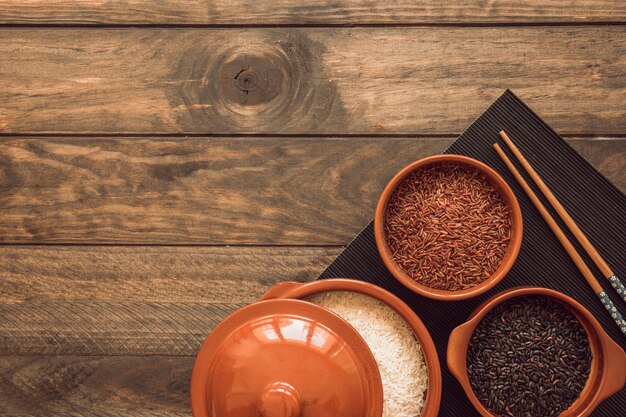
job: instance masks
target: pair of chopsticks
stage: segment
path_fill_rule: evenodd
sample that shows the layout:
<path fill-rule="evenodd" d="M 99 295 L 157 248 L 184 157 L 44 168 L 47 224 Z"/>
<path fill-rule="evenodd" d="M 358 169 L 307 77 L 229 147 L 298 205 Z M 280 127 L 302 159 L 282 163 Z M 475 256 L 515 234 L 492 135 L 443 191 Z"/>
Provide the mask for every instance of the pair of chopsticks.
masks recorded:
<path fill-rule="evenodd" d="M 517 169 L 513 163 L 506 155 L 500 146 L 496 143 L 493 147 L 525 192 L 582 274 L 591 288 L 624 334 L 626 336 L 626 322 L 577 251 L 543 204 Z M 603 274 L 609 281 L 611 285 L 626 303 L 626 288 L 618 278 L 565 209 L 525 158 L 521 152 L 504 131 L 500 131 L 499 134 L 514 155 L 575 237 Z"/>

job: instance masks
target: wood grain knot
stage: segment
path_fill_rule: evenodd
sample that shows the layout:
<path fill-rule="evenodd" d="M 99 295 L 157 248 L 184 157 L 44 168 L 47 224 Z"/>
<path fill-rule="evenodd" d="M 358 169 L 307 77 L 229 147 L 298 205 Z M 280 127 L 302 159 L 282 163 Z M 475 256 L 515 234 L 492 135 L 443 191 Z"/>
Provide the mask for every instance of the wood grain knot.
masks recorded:
<path fill-rule="evenodd" d="M 261 131 L 319 130 L 319 123 L 342 123 L 345 115 L 334 84 L 324 72 L 322 56 L 324 47 L 311 41 L 300 32 L 293 32 L 285 36 L 284 32 L 238 33 L 226 41 L 189 50 L 185 55 L 192 63 L 186 60 L 179 65 L 177 76 L 183 80 L 175 97 L 177 108 L 191 112 L 193 124 L 189 128 L 216 129 L 228 132 L 234 131 L 257 133 Z M 182 123 L 190 118 L 181 116 Z"/>
<path fill-rule="evenodd" d="M 269 102 L 278 96 L 283 86 L 284 78 L 282 68 L 275 66 L 281 64 L 269 59 L 264 59 L 263 57 L 244 55 L 235 59 L 231 62 L 226 63 L 221 69 L 221 74 L 218 75 L 218 91 L 225 99 L 237 105 L 244 105 L 251 106 Z"/>

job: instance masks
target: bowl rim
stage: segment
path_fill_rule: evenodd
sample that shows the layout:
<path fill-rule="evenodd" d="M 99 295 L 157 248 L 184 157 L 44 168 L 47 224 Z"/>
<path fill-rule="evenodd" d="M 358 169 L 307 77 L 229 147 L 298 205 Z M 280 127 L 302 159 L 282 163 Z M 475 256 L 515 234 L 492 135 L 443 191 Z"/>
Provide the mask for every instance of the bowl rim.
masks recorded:
<path fill-rule="evenodd" d="M 592 353 L 591 370 L 586 383 L 578 398 L 568 409 L 561 413 L 558 417 L 579 417 L 588 416 L 606 396 L 603 392 L 606 388 L 603 380 L 607 377 L 610 358 L 615 352 L 610 344 L 617 345 L 609 338 L 593 315 L 581 304 L 572 298 L 558 291 L 542 287 L 523 286 L 507 289 L 494 295 L 481 304 L 471 313 L 466 322 L 455 328 L 451 333 L 449 339 L 446 359 L 449 370 L 461 385 L 468 398 L 476 410 L 484 417 L 499 417 L 486 408 L 475 394 L 469 381 L 469 376 L 467 372 L 467 351 L 472 334 L 483 318 L 497 306 L 509 299 L 526 296 L 544 296 L 550 298 L 564 306 L 574 314 L 583 327 L 587 335 Z"/>
<path fill-rule="evenodd" d="M 386 186 L 382 193 L 376 208 L 374 223 L 374 232 L 377 249 L 386 267 L 398 281 L 413 292 L 432 299 L 447 301 L 465 300 L 484 293 L 499 283 L 511 269 L 520 251 L 523 235 L 523 221 L 521 209 L 518 201 L 513 191 L 505 180 L 494 169 L 475 159 L 461 155 L 449 154 L 441 154 L 420 159 L 408 165 L 395 175 Z M 511 238 L 500 266 L 489 278 L 475 286 L 464 290 L 450 291 L 435 289 L 419 283 L 409 277 L 393 259 L 385 238 L 384 225 L 386 208 L 393 192 L 400 183 L 409 175 L 415 171 L 438 163 L 449 163 L 468 166 L 482 173 L 493 186 L 498 190 L 508 207 L 511 220 Z"/>
<path fill-rule="evenodd" d="M 274 298 L 303 298 L 315 294 L 336 291 L 354 291 L 375 298 L 387 305 L 399 314 L 407 323 L 420 343 L 428 374 L 428 381 L 426 395 L 423 408 L 420 417 L 437 417 L 439 410 L 442 393 L 442 382 L 441 367 L 436 348 L 433 340 L 427 328 L 417 314 L 400 298 L 383 288 L 368 282 L 347 278 L 329 278 L 306 283 L 292 282 L 284 282 L 276 285 L 266 292 L 259 300 L 264 300 Z"/>

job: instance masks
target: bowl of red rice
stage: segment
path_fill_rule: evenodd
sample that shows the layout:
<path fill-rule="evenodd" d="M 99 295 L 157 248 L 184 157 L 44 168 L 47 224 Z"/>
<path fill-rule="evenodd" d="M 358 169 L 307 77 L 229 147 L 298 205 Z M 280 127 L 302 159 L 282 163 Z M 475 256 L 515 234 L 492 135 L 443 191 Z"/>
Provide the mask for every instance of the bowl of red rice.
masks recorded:
<path fill-rule="evenodd" d="M 429 298 L 450 301 L 466 299 L 482 294 L 497 285 L 506 275 L 514 264 L 521 246 L 522 236 L 522 216 L 519 204 L 512 190 L 498 173 L 483 163 L 468 157 L 457 155 L 438 155 L 419 160 L 402 169 L 389 183 L 384 190 L 377 206 L 374 224 L 376 242 L 379 253 L 386 266 L 397 280 L 412 291 Z"/>

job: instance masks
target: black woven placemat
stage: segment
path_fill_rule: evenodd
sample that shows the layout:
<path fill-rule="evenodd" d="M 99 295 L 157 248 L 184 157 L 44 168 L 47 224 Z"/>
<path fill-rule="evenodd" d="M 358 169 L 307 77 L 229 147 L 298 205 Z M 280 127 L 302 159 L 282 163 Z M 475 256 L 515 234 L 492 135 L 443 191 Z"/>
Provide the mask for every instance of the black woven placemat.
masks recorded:
<path fill-rule="evenodd" d="M 498 132 L 503 129 L 513 138 L 524 154 L 617 274 L 624 279 L 626 275 L 626 196 L 597 171 L 518 98 L 511 91 L 507 91 L 486 110 L 445 152 L 469 156 L 484 162 L 500 173 L 512 188 L 520 202 L 524 219 L 524 235 L 521 251 L 515 265 L 505 279 L 488 293 L 467 301 L 443 302 L 420 297 L 401 286 L 386 269 L 377 252 L 372 222 L 361 232 L 318 278 L 340 277 L 353 278 L 370 282 L 390 290 L 411 306 L 429 329 L 437 348 L 443 376 L 443 394 L 439 416 L 445 417 L 478 416 L 460 386 L 448 371 L 445 363 L 447 340 L 452 329 L 465 321 L 477 305 L 495 293 L 511 287 L 526 285 L 549 287 L 569 295 L 583 304 L 598 318 L 610 336 L 626 350 L 626 341 L 527 197 L 491 147 L 499 139 Z M 593 416 L 626 417 L 626 388 L 599 405 Z M 625 304 L 615 296 L 606 281 L 568 231 L 569 236 L 621 311 L 626 314 Z"/>

